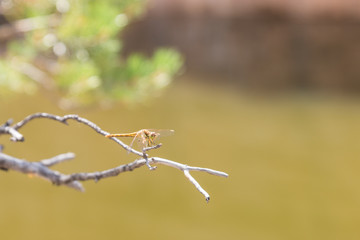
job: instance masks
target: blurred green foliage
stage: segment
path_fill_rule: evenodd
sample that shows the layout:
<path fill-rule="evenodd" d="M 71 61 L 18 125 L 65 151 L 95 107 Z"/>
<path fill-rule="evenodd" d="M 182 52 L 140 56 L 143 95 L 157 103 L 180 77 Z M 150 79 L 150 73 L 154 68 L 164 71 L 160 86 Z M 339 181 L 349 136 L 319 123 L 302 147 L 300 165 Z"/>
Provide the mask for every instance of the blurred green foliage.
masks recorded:
<path fill-rule="evenodd" d="M 84 105 L 97 103 L 106 104 L 116 101 L 129 102 L 139 102 L 157 94 L 169 84 L 182 65 L 182 59 L 178 52 L 171 49 L 158 49 L 151 58 L 138 54 L 134 54 L 125 59 L 121 55 L 122 44 L 120 34 L 129 23 L 143 13 L 145 1 L 135 0 L 105 0 L 101 1 L 85 0 L 3 0 L 0 4 L 0 12 L 17 32 L 6 41 L 6 51 L 0 55 L 0 96 L 5 96 L 11 93 L 34 93 L 40 87 L 49 91 L 53 91 L 60 99 L 59 103 L 64 107 Z M 0 33 L 0 40 L 5 37 Z M 4 29 L 5 24 L 0 27 Z"/>

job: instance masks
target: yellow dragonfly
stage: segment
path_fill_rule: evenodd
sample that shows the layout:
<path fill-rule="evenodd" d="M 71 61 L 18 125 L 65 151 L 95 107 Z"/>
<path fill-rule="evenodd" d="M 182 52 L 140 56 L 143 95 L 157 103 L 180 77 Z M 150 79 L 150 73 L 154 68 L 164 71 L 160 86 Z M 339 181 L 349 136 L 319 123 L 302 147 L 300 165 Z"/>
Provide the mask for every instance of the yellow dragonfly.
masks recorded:
<path fill-rule="evenodd" d="M 113 137 L 133 137 L 133 139 L 130 145 L 128 146 L 132 147 L 133 143 L 136 141 L 142 149 L 154 146 L 156 145 L 155 141 L 161 136 L 167 136 L 172 135 L 174 134 L 174 130 L 170 130 L 144 129 L 138 130 L 140 131 L 129 133 L 113 134 L 109 134 L 104 137 L 110 138 Z"/>

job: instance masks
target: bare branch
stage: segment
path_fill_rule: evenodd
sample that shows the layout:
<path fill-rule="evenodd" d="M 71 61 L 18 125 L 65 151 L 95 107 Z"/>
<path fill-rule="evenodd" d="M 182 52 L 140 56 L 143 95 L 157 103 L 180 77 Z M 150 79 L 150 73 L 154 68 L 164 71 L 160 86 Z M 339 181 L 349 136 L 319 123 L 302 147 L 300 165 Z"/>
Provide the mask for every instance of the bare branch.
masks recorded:
<path fill-rule="evenodd" d="M 167 159 L 156 157 L 152 157 L 151 159 L 155 164 L 158 163 L 164 165 L 170 166 L 171 167 L 176 168 L 183 171 L 185 170 L 192 171 L 201 171 L 206 172 L 213 175 L 224 177 L 228 177 L 228 174 L 224 172 L 219 171 L 207 168 L 195 167 L 190 166 L 173 161 Z"/>
<path fill-rule="evenodd" d="M 148 147 L 143 149 L 143 152 L 150 151 L 151 150 L 160 148 L 162 145 L 161 143 L 154 146 L 150 147 Z"/>
<path fill-rule="evenodd" d="M 157 163 L 165 165 L 176 168 L 183 171 L 185 175 L 189 180 L 197 189 L 198 191 L 204 195 L 207 202 L 209 202 L 210 198 L 210 196 L 200 185 L 190 174 L 189 171 L 201 171 L 206 172 L 213 175 L 224 177 L 228 177 L 228 174 L 224 172 L 218 171 L 212 169 L 206 168 L 197 167 L 193 167 L 166 159 L 155 157 L 153 157 L 152 160 L 155 163 Z"/>
<path fill-rule="evenodd" d="M 4 124 L 0 126 L 0 135 L 3 134 L 8 134 L 12 136 L 10 139 L 13 141 L 24 141 L 24 138 L 22 134 L 17 131 L 17 130 L 10 126 L 13 121 L 12 119 L 7 120 Z"/>
<path fill-rule="evenodd" d="M 3 153 L 0 153 L 0 168 L 4 169 L 17 171 L 23 173 L 38 176 L 48 180 L 55 184 L 59 184 L 62 174 L 56 171 L 51 170 L 40 162 L 30 162 L 23 160 L 7 155 Z M 66 183 L 66 186 L 73 188 L 80 191 L 84 191 L 82 184 L 76 181 Z"/>
<path fill-rule="evenodd" d="M 104 136 L 109 135 L 110 133 L 103 130 L 98 126 L 94 123 L 84 118 L 82 118 L 77 115 L 66 115 L 62 117 L 59 116 L 46 113 L 36 113 L 26 117 L 25 119 L 17 123 L 11 127 L 16 130 L 20 129 L 22 127 L 32 120 L 39 118 L 45 118 L 54 120 L 68 125 L 67 120 L 71 119 L 78 122 L 86 125 L 93 129 L 98 133 Z M 120 140 L 114 137 L 112 137 L 108 139 L 110 139 L 114 141 L 124 148 L 126 150 L 141 157 L 144 155 L 140 152 L 133 149 L 124 143 Z"/>
<path fill-rule="evenodd" d="M 184 170 L 184 173 L 187 178 L 188 178 L 190 182 L 194 184 L 198 191 L 204 195 L 207 202 L 209 202 L 210 198 L 210 196 L 201 186 L 191 175 L 189 172 L 189 170 Z"/>
<path fill-rule="evenodd" d="M 65 154 L 61 154 L 49 159 L 45 159 L 40 161 L 41 164 L 47 167 L 50 167 L 54 165 L 62 162 L 65 161 L 73 159 L 75 156 L 75 154 L 73 153 L 63 153 Z"/>
<path fill-rule="evenodd" d="M 143 153 L 143 156 L 146 161 L 146 164 L 150 170 L 154 170 L 157 168 L 152 166 L 151 166 L 149 161 L 148 156 L 146 153 L 146 151 L 153 150 L 151 149 L 156 149 L 162 146 L 162 144 L 158 144 L 158 145 L 150 147 L 144 148 L 142 149 Z"/>
<path fill-rule="evenodd" d="M 140 167 L 146 164 L 151 170 L 156 169 L 149 164 L 158 164 L 176 168 L 184 172 L 185 177 L 195 186 L 198 191 L 204 195 L 207 202 L 210 200 L 210 196 L 192 176 L 191 177 L 190 171 L 202 171 L 214 175 L 224 177 L 228 177 L 227 173 L 207 168 L 196 167 L 190 166 L 166 159 L 157 157 L 150 157 L 145 152 L 161 147 L 161 144 L 151 147 L 145 148 L 140 152 L 135 150 L 118 139 L 114 137 L 110 138 L 126 150 L 141 157 L 141 158 L 130 163 L 118 166 L 113 168 L 98 172 L 88 172 L 68 174 L 63 174 L 50 169 L 49 167 L 67 160 L 73 159 L 76 156 L 72 153 L 67 153 L 58 155 L 54 157 L 37 162 L 30 162 L 13 157 L 0 152 L 0 169 L 7 170 L 12 170 L 28 174 L 39 176 L 57 185 L 65 185 L 80 191 L 84 191 L 84 189 L 79 181 L 93 180 L 98 181 L 103 178 L 114 177 L 121 173 L 131 171 Z M 13 140 L 18 141 L 24 141 L 24 137 L 17 131 L 32 120 L 42 118 L 51 119 L 62 123 L 67 124 L 67 120 L 71 119 L 80 123 L 87 125 L 98 133 L 104 136 L 109 134 L 94 123 L 77 115 L 66 115 L 62 117 L 46 113 L 37 113 L 28 116 L 23 120 L 10 127 L 11 121 L 8 121 L 0 127 L 0 134 L 7 134 L 11 135 Z"/>

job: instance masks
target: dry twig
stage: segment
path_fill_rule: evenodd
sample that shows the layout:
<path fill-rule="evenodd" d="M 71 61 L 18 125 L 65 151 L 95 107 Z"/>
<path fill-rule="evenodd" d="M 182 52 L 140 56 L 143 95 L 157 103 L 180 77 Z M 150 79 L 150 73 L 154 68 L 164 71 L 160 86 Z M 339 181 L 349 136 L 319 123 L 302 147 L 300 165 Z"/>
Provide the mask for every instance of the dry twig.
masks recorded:
<path fill-rule="evenodd" d="M 58 155 L 54 157 L 36 162 L 31 162 L 13 157 L 5 154 L 1 152 L 2 146 L 0 149 L 0 169 L 5 170 L 12 170 L 27 174 L 31 174 L 39 176 L 57 185 L 65 185 L 80 191 L 85 191 L 80 181 L 94 180 L 98 181 L 103 178 L 114 177 L 124 172 L 131 171 L 144 165 L 148 165 L 150 169 L 156 169 L 149 164 L 160 164 L 176 168 L 184 172 L 185 175 L 188 179 L 197 189 L 201 193 L 205 196 L 206 201 L 210 201 L 210 196 L 190 174 L 190 171 L 201 171 L 218 176 L 227 177 L 226 173 L 206 168 L 188 166 L 174 161 L 157 157 L 149 157 L 146 153 L 153 149 L 160 148 L 160 144 L 153 147 L 143 149 L 143 152 L 137 151 L 127 145 L 120 140 L 114 137 L 110 138 L 126 150 L 141 157 L 141 158 L 130 163 L 118 166 L 113 168 L 98 172 L 89 172 L 68 174 L 64 174 L 50 169 L 49 167 L 67 160 L 73 159 L 76 156 L 72 153 L 67 153 Z M 32 120 L 42 118 L 51 119 L 66 124 L 69 119 L 79 122 L 88 126 L 103 136 L 110 134 L 103 130 L 97 125 L 90 121 L 77 115 L 65 115 L 63 117 L 46 113 L 38 113 L 30 115 L 21 121 L 11 126 L 13 120 L 9 120 L 4 124 L 0 126 L 0 135 L 5 134 L 11 135 L 11 141 L 24 141 L 24 137 L 18 130 Z"/>

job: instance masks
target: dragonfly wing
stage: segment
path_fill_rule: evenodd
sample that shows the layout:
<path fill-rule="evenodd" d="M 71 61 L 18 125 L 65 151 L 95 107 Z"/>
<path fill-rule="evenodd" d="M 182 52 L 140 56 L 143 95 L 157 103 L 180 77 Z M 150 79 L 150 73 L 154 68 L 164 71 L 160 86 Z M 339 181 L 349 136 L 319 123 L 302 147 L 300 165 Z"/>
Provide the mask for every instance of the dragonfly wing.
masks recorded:
<path fill-rule="evenodd" d="M 153 146 L 159 143 L 159 139 L 165 136 L 169 136 L 173 135 L 175 131 L 174 130 L 166 129 L 147 129 L 147 130 L 156 134 L 156 137 L 150 140 L 145 141 L 145 143 L 144 145 L 149 147 L 152 146 Z"/>
<path fill-rule="evenodd" d="M 165 137 L 169 136 L 174 135 L 175 131 L 174 130 L 166 129 L 148 129 L 149 131 L 154 132 L 160 135 L 156 138 L 158 139 L 158 137 Z"/>

